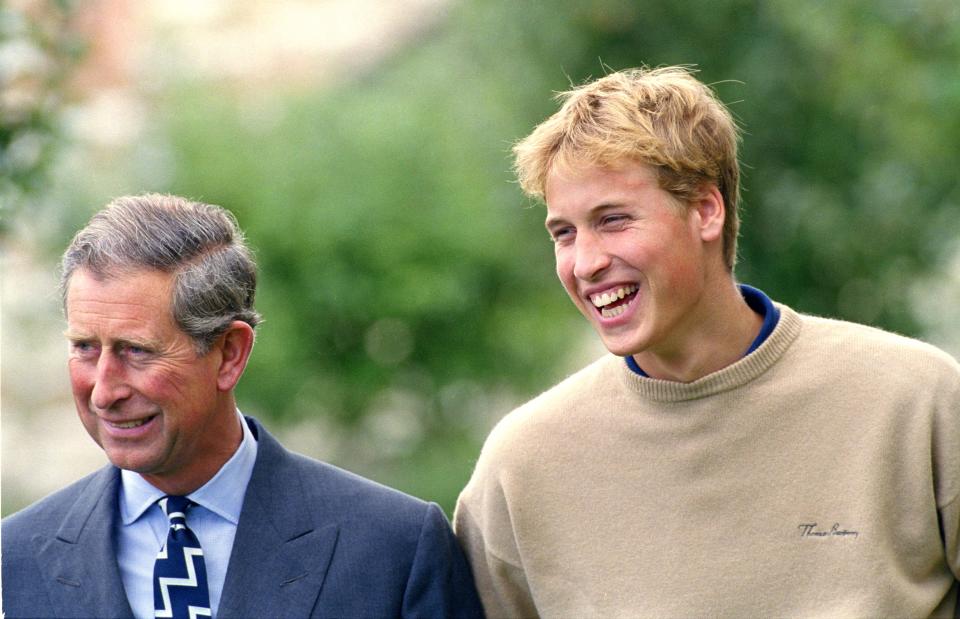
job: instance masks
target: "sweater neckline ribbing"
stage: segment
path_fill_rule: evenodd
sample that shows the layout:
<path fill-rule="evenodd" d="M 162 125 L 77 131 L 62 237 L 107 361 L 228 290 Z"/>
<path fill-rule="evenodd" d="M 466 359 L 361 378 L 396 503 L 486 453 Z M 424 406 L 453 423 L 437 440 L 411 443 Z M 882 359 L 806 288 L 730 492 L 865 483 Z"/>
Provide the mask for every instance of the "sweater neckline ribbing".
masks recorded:
<path fill-rule="evenodd" d="M 754 351 L 731 365 L 689 383 L 643 377 L 632 371 L 620 357 L 616 357 L 618 371 L 627 388 L 641 396 L 657 401 L 676 402 L 707 397 L 745 385 L 763 374 L 779 360 L 800 334 L 802 327 L 802 319 L 798 314 L 785 305 L 773 303 L 780 311 L 780 319 L 774 330 L 763 344 Z"/>

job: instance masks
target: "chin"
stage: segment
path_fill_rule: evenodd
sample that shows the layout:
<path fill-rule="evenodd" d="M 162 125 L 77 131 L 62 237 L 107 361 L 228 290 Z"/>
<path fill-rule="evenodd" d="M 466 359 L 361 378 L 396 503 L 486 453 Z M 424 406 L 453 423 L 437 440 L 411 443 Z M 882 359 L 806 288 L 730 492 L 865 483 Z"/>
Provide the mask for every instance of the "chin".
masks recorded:
<path fill-rule="evenodd" d="M 630 356 L 642 352 L 642 349 L 638 349 L 638 347 L 627 343 L 617 342 L 611 342 L 604 340 L 603 343 L 606 349 L 612 354 L 623 357 Z"/>

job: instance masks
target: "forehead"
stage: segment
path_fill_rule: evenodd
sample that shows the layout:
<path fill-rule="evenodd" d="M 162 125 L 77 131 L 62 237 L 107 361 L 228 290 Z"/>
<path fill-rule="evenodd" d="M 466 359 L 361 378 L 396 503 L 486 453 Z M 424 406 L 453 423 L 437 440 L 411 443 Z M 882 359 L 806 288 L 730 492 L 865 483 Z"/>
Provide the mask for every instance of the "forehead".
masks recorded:
<path fill-rule="evenodd" d="M 171 308 L 173 275 L 150 269 L 128 271 L 101 277 L 85 269 L 78 269 L 70 278 L 67 290 L 66 303 L 67 320 L 72 331 L 122 331 L 124 335 L 140 334 L 153 334 L 173 327 Z"/>
<path fill-rule="evenodd" d="M 582 208 L 591 209 L 597 207 L 622 203 L 643 192 L 660 192 L 658 176 L 656 170 L 650 165 L 637 162 L 625 162 L 616 166 L 579 165 L 575 166 L 554 166 L 546 177 L 544 199 L 549 214 L 558 215 L 565 211 Z"/>

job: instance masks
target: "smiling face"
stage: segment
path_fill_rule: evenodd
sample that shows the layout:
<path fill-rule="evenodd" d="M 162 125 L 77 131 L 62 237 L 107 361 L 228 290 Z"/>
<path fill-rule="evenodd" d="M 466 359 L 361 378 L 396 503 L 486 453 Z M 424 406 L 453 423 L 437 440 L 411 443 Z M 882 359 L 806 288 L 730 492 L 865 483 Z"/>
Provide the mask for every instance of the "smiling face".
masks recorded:
<path fill-rule="evenodd" d="M 711 278 L 718 277 L 719 253 L 719 236 L 723 219 L 722 199 L 712 190 L 705 192 L 703 200 L 686 207 L 659 187 L 655 171 L 649 166 L 632 162 L 617 169 L 589 167 L 577 170 L 553 170 L 547 178 L 545 196 L 548 214 L 546 225 L 555 244 L 557 274 L 573 302 L 594 327 L 609 351 L 620 356 L 647 354 L 666 359 L 676 359 L 693 353 L 701 330 L 709 318 Z"/>
<path fill-rule="evenodd" d="M 77 411 L 85 428 L 115 466 L 139 473 L 161 490 L 181 494 L 196 489 L 214 475 L 235 450 L 242 436 L 231 393 L 218 388 L 218 374 L 223 358 L 222 349 L 215 344 L 207 354 L 198 357 L 192 340 L 176 326 L 170 311 L 173 275 L 151 270 L 137 270 L 99 280 L 83 268 L 71 275 L 67 295 L 68 338 L 70 342 L 69 373 Z"/>

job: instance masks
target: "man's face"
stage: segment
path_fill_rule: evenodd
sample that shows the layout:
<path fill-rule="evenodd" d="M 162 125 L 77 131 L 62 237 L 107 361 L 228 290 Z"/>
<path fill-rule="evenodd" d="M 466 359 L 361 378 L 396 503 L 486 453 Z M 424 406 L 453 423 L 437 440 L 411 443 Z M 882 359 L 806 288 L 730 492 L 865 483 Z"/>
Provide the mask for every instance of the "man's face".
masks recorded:
<path fill-rule="evenodd" d="M 209 468 L 217 469 L 235 447 L 236 415 L 217 388 L 217 371 L 221 354 L 215 345 L 207 355 L 197 356 L 192 340 L 176 326 L 171 313 L 172 275 L 152 270 L 138 270 L 99 280 L 81 268 L 71 276 L 67 296 L 68 338 L 70 342 L 69 371 L 77 412 L 85 428 L 115 466 L 137 472 L 160 488 L 196 481 L 199 486 Z"/>
<path fill-rule="evenodd" d="M 571 299 L 598 332 L 605 346 L 614 354 L 625 356 L 649 351 L 664 358 L 677 358 L 688 354 L 696 330 L 705 320 L 706 255 L 696 211 L 687 212 L 670 194 L 659 188 L 655 172 L 649 165 L 630 163 L 616 169 L 589 167 L 570 172 L 554 169 L 547 179 L 545 195 L 548 214 L 546 225 L 555 243 L 557 273 Z"/>

